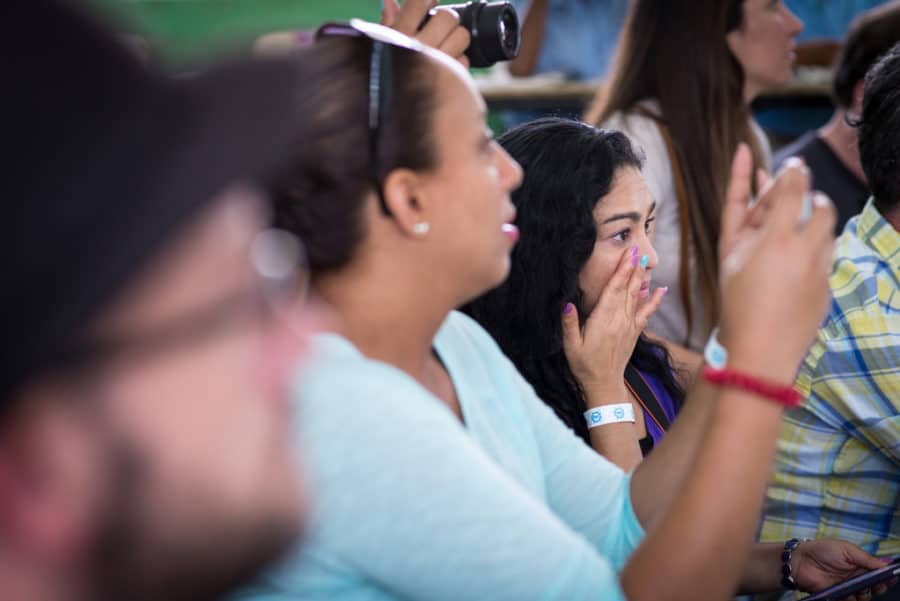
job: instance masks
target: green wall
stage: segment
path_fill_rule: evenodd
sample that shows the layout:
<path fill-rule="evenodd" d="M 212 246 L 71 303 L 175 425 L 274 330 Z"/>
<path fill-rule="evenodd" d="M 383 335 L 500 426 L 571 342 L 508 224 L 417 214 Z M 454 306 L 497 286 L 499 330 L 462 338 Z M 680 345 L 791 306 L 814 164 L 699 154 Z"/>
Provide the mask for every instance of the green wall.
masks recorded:
<path fill-rule="evenodd" d="M 239 48 L 247 44 L 260 34 L 279 29 L 311 29 L 328 20 L 346 20 L 354 16 L 377 21 L 380 10 L 380 0 L 87 0 L 103 11 L 109 13 L 126 29 L 133 30 L 148 38 L 164 57 L 176 62 L 202 59 L 220 51 Z"/>

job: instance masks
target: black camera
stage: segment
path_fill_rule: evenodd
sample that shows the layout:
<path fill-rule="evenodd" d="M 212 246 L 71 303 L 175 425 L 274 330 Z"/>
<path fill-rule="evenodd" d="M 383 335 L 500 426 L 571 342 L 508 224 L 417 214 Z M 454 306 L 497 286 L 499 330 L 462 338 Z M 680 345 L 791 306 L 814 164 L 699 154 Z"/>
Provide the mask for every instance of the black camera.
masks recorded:
<path fill-rule="evenodd" d="M 518 15 L 512 4 L 508 1 L 490 2 L 483 0 L 476 0 L 467 3 L 443 5 L 440 7 L 453 9 L 459 16 L 460 25 L 469 31 L 471 38 L 470 44 L 465 53 L 472 67 L 488 67 L 497 62 L 511 60 L 518 56 L 520 37 Z M 427 22 L 431 15 L 427 15 L 423 21 L 422 26 Z"/>

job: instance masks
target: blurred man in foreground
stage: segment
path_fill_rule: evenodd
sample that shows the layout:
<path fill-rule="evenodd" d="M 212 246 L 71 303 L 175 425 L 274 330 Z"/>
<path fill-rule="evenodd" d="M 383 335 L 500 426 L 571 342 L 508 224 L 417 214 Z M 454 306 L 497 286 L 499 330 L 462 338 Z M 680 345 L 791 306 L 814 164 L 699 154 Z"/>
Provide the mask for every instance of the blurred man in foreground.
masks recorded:
<path fill-rule="evenodd" d="M 4 142 L 15 159 L 5 170 L 0 242 L 4 259 L 0 311 L 4 341 L 0 366 L 0 585 L 3 600 L 203 600 L 215 598 L 278 555 L 295 537 L 302 523 L 303 499 L 287 440 L 289 418 L 282 387 L 312 320 L 308 311 L 279 312 L 277 303 L 294 303 L 302 279 L 297 242 L 279 233 L 259 233 L 266 223 L 265 198 L 254 188 L 283 150 L 297 70 L 276 62 L 235 65 L 175 85 L 147 72 L 110 35 L 64 5 L 36 0 L 14 5 L 14 25 L 2 40 L 6 76 Z"/>

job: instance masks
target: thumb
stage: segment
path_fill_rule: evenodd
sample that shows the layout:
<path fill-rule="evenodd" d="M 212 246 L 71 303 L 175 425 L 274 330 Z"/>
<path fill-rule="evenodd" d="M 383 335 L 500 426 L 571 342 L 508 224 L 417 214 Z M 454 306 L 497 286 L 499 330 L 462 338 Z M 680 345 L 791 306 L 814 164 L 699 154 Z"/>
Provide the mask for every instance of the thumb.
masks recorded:
<path fill-rule="evenodd" d="M 383 0 L 382 4 L 381 23 L 382 24 L 389 27 L 393 25 L 399 11 L 399 7 L 396 0 Z"/>
<path fill-rule="evenodd" d="M 850 563 L 861 568 L 868 570 L 880 569 L 886 565 L 884 559 L 872 556 L 860 548 L 854 545 L 848 543 L 846 549 L 846 555 Z"/>
<path fill-rule="evenodd" d="M 582 338 L 577 309 L 572 303 L 567 303 L 563 309 L 562 318 L 563 347 L 566 354 L 575 349 L 581 344 Z"/>

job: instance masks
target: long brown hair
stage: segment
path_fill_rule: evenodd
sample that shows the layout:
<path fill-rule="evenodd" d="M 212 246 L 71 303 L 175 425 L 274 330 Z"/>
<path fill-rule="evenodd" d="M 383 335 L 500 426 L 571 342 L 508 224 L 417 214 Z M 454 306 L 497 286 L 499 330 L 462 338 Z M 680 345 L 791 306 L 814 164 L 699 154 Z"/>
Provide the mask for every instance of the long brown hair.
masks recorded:
<path fill-rule="evenodd" d="M 699 319 L 692 312 L 691 293 L 693 278 L 690 255 L 685 249 L 692 247 L 701 296 L 709 313 L 701 318 L 702 327 L 709 330 L 719 319 L 718 273 L 718 247 L 721 211 L 727 187 L 732 156 L 741 140 L 751 145 L 757 167 L 763 165 L 758 142 L 751 128 L 749 108 L 744 100 L 744 76 L 742 68 L 726 43 L 726 33 L 741 26 L 743 0 L 635 0 L 625 24 L 608 86 L 600 91 L 584 117 L 590 123 L 600 124 L 618 112 L 633 112 L 642 100 L 656 99 L 660 107 L 660 125 L 669 136 L 675 156 L 674 167 L 679 164 L 686 198 L 678 199 L 687 205 L 682 222 L 682 237 L 687 236 L 689 244 L 682 244 L 679 278 L 688 328 L 687 338 Z"/>

